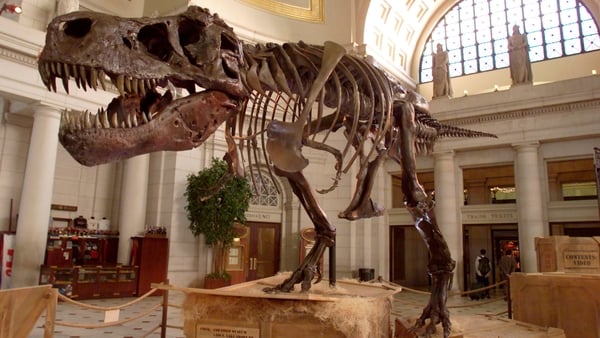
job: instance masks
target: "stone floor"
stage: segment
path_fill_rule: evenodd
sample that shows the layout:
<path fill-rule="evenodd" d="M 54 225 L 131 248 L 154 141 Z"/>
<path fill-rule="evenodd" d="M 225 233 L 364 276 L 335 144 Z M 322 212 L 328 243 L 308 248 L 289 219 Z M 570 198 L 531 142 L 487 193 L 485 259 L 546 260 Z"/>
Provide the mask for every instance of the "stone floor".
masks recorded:
<path fill-rule="evenodd" d="M 146 316 L 121 325 L 91 329 L 55 325 L 54 338 L 70 338 L 87 337 L 91 338 L 124 337 L 160 337 L 160 328 L 152 331 L 161 321 L 162 311 L 159 307 Z M 477 300 L 472 300 L 468 297 L 451 294 L 447 302 L 451 315 L 485 314 L 507 318 L 507 304 L 503 299 L 501 289 L 497 292 L 492 290 L 491 299 Z M 84 309 L 79 306 L 64 302 L 59 302 L 57 308 L 56 321 L 89 325 L 103 324 L 105 317 L 105 311 Z M 426 304 L 429 296 L 421 291 L 405 289 L 394 296 L 392 315 L 417 318 Z M 172 291 L 169 298 L 169 306 L 167 323 L 171 327 L 167 329 L 166 337 L 173 338 L 184 337 L 182 329 L 175 328 L 171 326 L 182 327 L 183 323 L 181 309 L 175 306 L 181 305 L 183 301 L 183 293 Z M 138 316 L 161 302 L 163 298 L 150 296 L 120 311 L 118 319 L 122 320 Z M 83 303 L 104 307 L 119 306 L 131 302 L 134 298 L 113 298 L 111 299 L 88 300 Z M 31 338 L 42 338 L 44 334 L 43 324 L 45 315 L 42 316 L 29 336 Z"/>

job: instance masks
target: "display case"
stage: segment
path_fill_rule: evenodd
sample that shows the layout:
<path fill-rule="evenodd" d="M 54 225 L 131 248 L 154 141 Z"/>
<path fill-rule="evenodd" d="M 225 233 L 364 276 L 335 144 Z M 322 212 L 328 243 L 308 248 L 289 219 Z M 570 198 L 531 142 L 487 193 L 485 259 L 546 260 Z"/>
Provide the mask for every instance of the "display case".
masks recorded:
<path fill-rule="evenodd" d="M 114 235 L 80 235 L 74 234 L 56 235 L 52 233 L 48 235 L 45 265 L 52 266 L 70 267 L 76 265 L 101 265 L 105 266 L 112 265 L 117 265 L 119 237 Z"/>
<path fill-rule="evenodd" d="M 66 267 L 48 266 L 42 265 L 40 272 L 39 284 L 52 284 L 54 288 L 58 288 L 60 293 L 66 296 L 79 299 L 107 298 L 114 297 L 128 297 L 135 296 L 137 291 L 138 271 L 138 266 L 111 266 L 107 267 L 101 266 L 80 266 Z"/>

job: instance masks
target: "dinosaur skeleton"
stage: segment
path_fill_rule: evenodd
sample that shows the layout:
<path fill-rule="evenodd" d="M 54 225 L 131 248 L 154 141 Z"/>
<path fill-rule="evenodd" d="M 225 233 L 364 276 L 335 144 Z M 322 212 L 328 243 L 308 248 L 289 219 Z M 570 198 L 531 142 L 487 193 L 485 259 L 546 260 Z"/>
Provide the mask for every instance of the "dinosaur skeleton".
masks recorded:
<path fill-rule="evenodd" d="M 445 337 L 450 334 L 450 322 L 446 304 L 447 294 L 455 264 L 435 219 L 433 203 L 417 180 L 415 162 L 417 154 L 430 152 L 435 141 L 443 136 L 464 137 L 495 136 L 442 124 L 429 114 L 426 99 L 407 89 L 363 57 L 347 54 L 341 46 L 327 41 L 323 47 L 300 43 L 250 45 L 240 41 L 225 22 L 205 9 L 191 7 L 180 15 L 161 18 L 126 19 L 92 12 L 76 12 L 57 17 L 48 26 L 46 44 L 39 58 L 39 70 L 42 80 L 49 90 L 56 91 L 56 79 L 60 79 L 68 93 L 70 78 L 82 89 L 106 89 L 109 80 L 121 94 L 95 114 L 88 112 L 63 113 L 59 136 L 61 143 L 80 164 L 91 166 L 160 150 L 185 150 L 199 146 L 224 122 L 228 147 L 227 158 L 232 173 L 241 175 L 260 161 L 267 162 L 270 174 L 285 177 L 313 223 L 317 234 L 315 245 L 290 278 L 266 292 L 292 292 L 295 284 L 301 284 L 301 291 L 308 291 L 314 278 L 321 280 L 319 262 L 327 247 L 334 248 L 336 230 L 316 200 L 314 193 L 302 171 L 309 163 L 301 154 L 304 146 L 330 153 L 336 159 L 334 184 L 322 193 L 334 190 L 341 175 L 357 164 L 358 169 L 356 189 L 348 207 L 337 216 L 351 220 L 381 215 L 383 209 L 371 201 L 370 194 L 377 169 L 386 157 L 400 164 L 402 171 L 402 185 L 407 207 L 432 255 L 428 266 L 433 285 L 431 297 L 415 327 L 426 326 L 427 335 L 433 334 L 437 323 L 442 323 Z M 348 141 L 342 150 L 327 144 L 328 137 L 341 129 Z M 190 95 L 176 99 L 169 88 L 185 88 Z M 335 283 L 335 264 L 329 267 L 333 272 L 329 283 Z"/>

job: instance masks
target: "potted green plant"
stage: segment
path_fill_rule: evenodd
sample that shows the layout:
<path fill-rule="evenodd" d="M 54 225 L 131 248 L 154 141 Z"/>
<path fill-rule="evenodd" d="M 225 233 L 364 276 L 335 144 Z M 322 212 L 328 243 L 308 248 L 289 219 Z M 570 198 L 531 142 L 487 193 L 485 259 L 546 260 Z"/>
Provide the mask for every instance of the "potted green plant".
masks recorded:
<path fill-rule="evenodd" d="M 226 271 L 226 261 L 229 249 L 236 235 L 234 226 L 235 222 L 245 224 L 245 214 L 249 206 L 249 201 L 252 195 L 250 185 L 247 178 L 238 176 L 230 172 L 225 161 L 213 158 L 211 166 L 187 177 L 187 186 L 184 194 L 187 200 L 186 210 L 188 219 L 190 223 L 189 227 L 194 236 L 204 235 L 206 243 L 211 247 L 213 251 L 211 272 L 205 278 L 205 288 L 213 288 L 230 284 L 231 277 Z M 212 286 L 212 282 L 216 279 L 220 285 Z"/>

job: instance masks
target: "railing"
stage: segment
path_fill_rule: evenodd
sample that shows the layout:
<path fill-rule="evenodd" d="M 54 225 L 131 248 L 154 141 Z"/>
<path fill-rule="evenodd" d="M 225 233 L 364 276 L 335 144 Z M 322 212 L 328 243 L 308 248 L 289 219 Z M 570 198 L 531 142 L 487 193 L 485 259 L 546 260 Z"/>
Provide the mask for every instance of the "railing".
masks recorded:
<path fill-rule="evenodd" d="M 167 328 L 172 328 L 184 330 L 182 326 L 170 325 L 167 320 L 168 308 L 170 307 L 181 308 L 181 305 L 175 305 L 169 304 L 169 295 L 168 288 L 161 288 L 163 293 L 162 300 L 149 307 L 146 311 L 124 319 L 118 320 L 106 320 L 110 317 L 107 313 L 123 309 L 135 305 L 156 292 L 158 288 L 153 288 L 145 294 L 129 302 L 116 306 L 111 306 L 105 307 L 92 305 L 76 301 L 63 295 L 59 294 L 57 299 L 78 306 L 85 310 L 94 310 L 105 311 L 105 318 L 106 322 L 102 323 L 76 323 L 58 320 L 54 320 L 53 325 L 60 326 L 91 329 L 103 328 L 121 325 L 147 316 L 159 308 L 162 308 L 162 314 L 161 323 L 139 337 L 147 337 L 158 329 L 161 328 L 161 338 L 165 338 Z M 55 314 L 50 317 L 56 318 Z M 164 284 L 168 284 L 167 280 Z"/>

